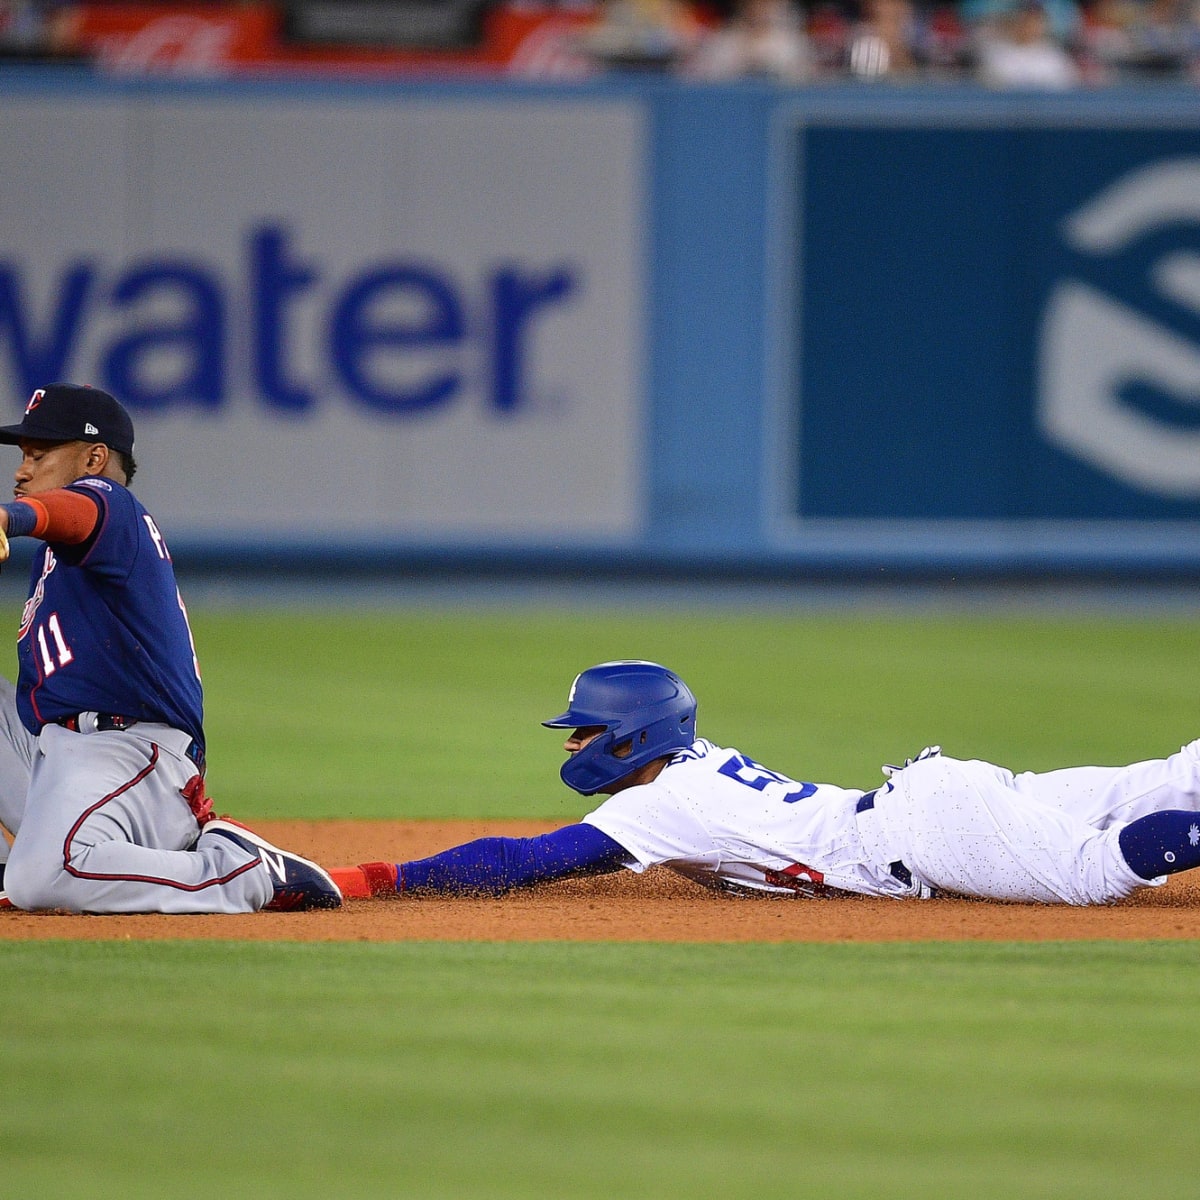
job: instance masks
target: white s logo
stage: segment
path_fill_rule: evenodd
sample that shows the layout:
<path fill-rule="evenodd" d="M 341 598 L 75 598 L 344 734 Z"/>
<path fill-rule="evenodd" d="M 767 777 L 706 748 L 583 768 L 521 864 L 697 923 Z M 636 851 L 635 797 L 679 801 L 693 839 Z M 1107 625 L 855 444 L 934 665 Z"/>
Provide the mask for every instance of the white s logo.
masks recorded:
<path fill-rule="evenodd" d="M 1044 311 L 1039 356 L 1039 423 L 1048 439 L 1079 458 L 1133 486 L 1173 499 L 1200 499 L 1200 430 L 1168 424 L 1121 402 L 1119 390 L 1135 381 L 1153 385 L 1177 404 L 1195 407 L 1200 417 L 1200 346 L 1085 283 L 1067 278 L 1055 287 Z M 1172 223 L 1200 223 L 1200 158 L 1180 158 L 1142 167 L 1115 183 L 1065 221 L 1064 237 L 1074 249 L 1094 255 L 1114 254 L 1145 233 Z M 1163 295 L 1200 315 L 1200 255 L 1184 250 L 1161 257 L 1151 272 L 1152 282 Z"/>

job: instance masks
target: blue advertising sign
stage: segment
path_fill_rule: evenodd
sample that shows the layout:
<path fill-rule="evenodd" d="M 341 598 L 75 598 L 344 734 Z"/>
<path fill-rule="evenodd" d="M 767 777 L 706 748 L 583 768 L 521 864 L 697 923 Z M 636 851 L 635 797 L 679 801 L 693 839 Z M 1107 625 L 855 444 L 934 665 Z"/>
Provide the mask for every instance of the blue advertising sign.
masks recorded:
<path fill-rule="evenodd" d="M 1003 126 L 811 122 L 798 130 L 802 185 L 797 191 L 796 313 L 791 335 L 795 349 L 799 448 L 793 511 L 802 518 L 1016 520 L 1093 518 L 1180 522 L 1200 519 L 1200 128 L 1008 124 Z"/>

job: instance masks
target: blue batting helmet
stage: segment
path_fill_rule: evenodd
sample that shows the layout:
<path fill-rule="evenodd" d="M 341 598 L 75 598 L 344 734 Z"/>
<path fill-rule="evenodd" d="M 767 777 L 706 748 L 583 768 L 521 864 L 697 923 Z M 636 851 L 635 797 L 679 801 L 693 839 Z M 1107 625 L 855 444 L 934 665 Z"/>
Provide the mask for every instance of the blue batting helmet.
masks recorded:
<path fill-rule="evenodd" d="M 690 747 L 695 739 L 696 699 L 683 681 L 666 667 L 637 659 L 602 663 L 579 674 L 573 683 L 565 713 L 542 723 L 549 728 L 603 727 L 603 732 L 564 762 L 560 772 L 563 782 L 582 795 L 594 795 L 643 765 L 672 752 Z"/>

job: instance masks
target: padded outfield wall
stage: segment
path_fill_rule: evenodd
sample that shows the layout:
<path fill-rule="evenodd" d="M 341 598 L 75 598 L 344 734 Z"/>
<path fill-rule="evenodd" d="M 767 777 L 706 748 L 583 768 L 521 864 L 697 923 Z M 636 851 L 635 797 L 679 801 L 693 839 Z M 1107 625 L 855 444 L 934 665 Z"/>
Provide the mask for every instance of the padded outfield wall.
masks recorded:
<path fill-rule="evenodd" d="M 1031 98 L 935 88 L 790 90 L 635 79 L 576 85 L 117 82 L 16 70 L 0 74 L 0 388 L 9 420 L 39 383 L 65 378 L 109 385 L 136 412 L 141 493 L 167 530 L 178 558 L 231 565 L 304 560 L 316 546 L 324 563 L 826 570 L 1200 570 L 1200 105 L 1192 91 L 1146 89 Z"/>

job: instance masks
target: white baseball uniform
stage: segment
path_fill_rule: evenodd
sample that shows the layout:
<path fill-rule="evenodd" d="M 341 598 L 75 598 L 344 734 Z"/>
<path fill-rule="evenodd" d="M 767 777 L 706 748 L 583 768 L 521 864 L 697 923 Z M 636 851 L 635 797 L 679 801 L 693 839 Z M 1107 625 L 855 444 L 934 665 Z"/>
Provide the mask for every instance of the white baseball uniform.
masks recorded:
<path fill-rule="evenodd" d="M 635 872 L 659 863 L 705 883 L 764 892 L 818 894 L 828 889 L 899 898 L 927 897 L 941 891 L 989 899 L 1085 905 L 1111 903 L 1149 884 L 1129 868 L 1116 840 L 1122 827 L 1133 819 L 1163 810 L 1200 810 L 1200 740 L 1169 757 L 1116 768 L 1084 767 L 1018 775 L 989 763 L 934 756 L 910 764 L 873 792 L 795 781 L 761 766 L 737 751 L 699 738 L 690 749 L 677 753 L 653 782 L 619 791 L 583 819 L 627 849 Z"/>

